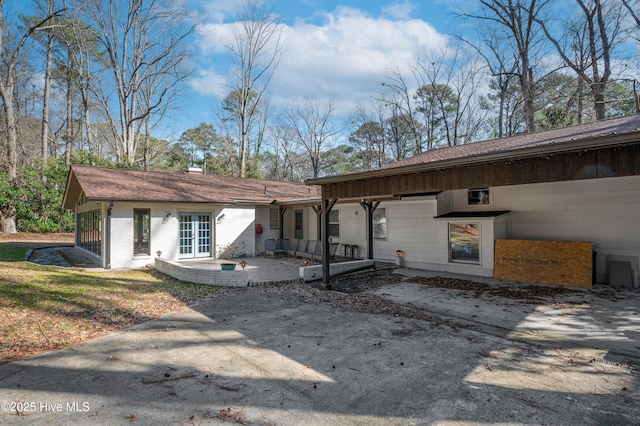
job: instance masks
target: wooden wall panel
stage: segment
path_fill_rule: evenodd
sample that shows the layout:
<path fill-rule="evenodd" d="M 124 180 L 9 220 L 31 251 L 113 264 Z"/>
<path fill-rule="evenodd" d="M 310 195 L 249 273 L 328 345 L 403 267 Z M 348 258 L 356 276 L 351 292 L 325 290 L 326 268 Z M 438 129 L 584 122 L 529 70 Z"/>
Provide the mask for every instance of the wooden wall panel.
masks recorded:
<path fill-rule="evenodd" d="M 553 155 L 548 157 L 548 173 L 547 182 L 562 181 L 566 180 L 566 176 L 564 168 L 564 157 L 561 155 Z"/>
<path fill-rule="evenodd" d="M 595 151 L 587 151 L 589 152 L 574 153 L 566 155 L 567 180 L 589 179 L 597 177 L 597 157 Z"/>
<path fill-rule="evenodd" d="M 532 183 L 536 182 L 536 161 L 535 157 L 530 159 L 526 159 L 521 162 L 521 166 L 520 183 Z"/>
<path fill-rule="evenodd" d="M 617 175 L 616 169 L 615 158 L 612 150 L 596 150 L 597 164 L 597 177 L 601 178 L 606 177 L 611 177 Z"/>
<path fill-rule="evenodd" d="M 494 164 L 495 178 L 492 186 L 496 186 L 507 185 L 509 184 L 509 166 L 507 162 L 499 162 Z"/>
<path fill-rule="evenodd" d="M 513 161 L 508 163 L 508 185 L 521 184 L 521 161 Z"/>
<path fill-rule="evenodd" d="M 403 194 L 414 194 L 457 189 L 473 188 L 571 180 L 636 175 L 640 173 L 640 142 L 636 144 L 588 151 L 542 156 L 517 160 L 448 168 L 444 169 L 420 171 L 402 174 L 326 184 L 326 193 L 329 198 L 374 198 L 378 195 Z"/>
<path fill-rule="evenodd" d="M 637 146 L 624 146 L 617 149 L 616 156 L 616 160 L 617 171 L 619 176 L 625 176 L 638 174 L 638 169 L 640 166 L 640 154 L 638 151 Z"/>

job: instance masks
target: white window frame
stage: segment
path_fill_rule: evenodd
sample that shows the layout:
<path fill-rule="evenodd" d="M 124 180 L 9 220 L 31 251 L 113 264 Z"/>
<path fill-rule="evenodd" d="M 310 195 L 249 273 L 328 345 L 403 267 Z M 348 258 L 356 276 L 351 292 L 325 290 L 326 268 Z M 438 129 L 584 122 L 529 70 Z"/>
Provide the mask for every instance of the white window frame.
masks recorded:
<path fill-rule="evenodd" d="M 377 208 L 373 213 L 372 223 L 373 231 L 373 240 L 387 240 L 388 236 L 388 228 L 387 209 L 383 207 L 384 208 Z M 380 236 L 381 233 L 376 231 L 380 229 L 384 229 L 384 235 Z M 378 219 L 375 217 L 378 216 Z"/>
<path fill-rule="evenodd" d="M 280 213 L 279 209 L 270 209 L 270 217 L 269 219 L 270 229 L 280 229 Z M 275 214 L 275 225 L 274 222 L 274 212 Z"/>
<path fill-rule="evenodd" d="M 329 211 L 328 224 L 329 224 L 328 231 L 328 236 L 331 237 L 336 238 L 340 238 L 340 210 L 338 209 L 333 209 Z M 337 225 L 337 230 L 338 230 L 337 234 L 334 234 L 330 231 L 332 230 L 332 226 L 330 225 Z M 338 218 L 332 218 L 332 214 Z"/>

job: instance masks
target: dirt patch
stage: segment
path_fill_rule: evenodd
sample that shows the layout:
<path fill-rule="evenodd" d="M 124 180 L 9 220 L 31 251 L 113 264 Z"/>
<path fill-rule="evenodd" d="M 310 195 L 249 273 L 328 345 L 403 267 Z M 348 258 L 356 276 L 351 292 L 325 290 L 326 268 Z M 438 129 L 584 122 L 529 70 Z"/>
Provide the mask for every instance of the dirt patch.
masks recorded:
<path fill-rule="evenodd" d="M 51 233 L 47 234 L 31 233 L 8 233 L 0 232 L 0 242 L 10 242 L 29 243 L 33 243 L 37 246 L 55 244 L 74 244 L 74 233 Z"/>
<path fill-rule="evenodd" d="M 409 282 L 439 288 L 461 290 L 461 291 L 472 292 L 474 297 L 488 296 L 512 299 L 524 304 L 545 304 L 549 302 L 549 299 L 560 295 L 575 294 L 581 293 L 581 290 L 575 290 L 564 287 L 559 287 L 540 285 L 494 285 L 468 280 L 441 277 L 414 277 L 407 280 Z"/>

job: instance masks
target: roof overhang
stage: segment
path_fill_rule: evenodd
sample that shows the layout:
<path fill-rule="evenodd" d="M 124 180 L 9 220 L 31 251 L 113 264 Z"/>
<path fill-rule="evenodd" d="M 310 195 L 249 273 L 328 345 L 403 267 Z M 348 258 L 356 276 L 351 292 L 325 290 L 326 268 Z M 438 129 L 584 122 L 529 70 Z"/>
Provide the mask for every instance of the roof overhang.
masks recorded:
<path fill-rule="evenodd" d="M 304 181 L 308 185 L 320 185 L 353 181 L 411 173 L 444 169 L 462 166 L 466 166 L 503 161 L 523 159 L 532 157 L 549 156 L 572 152 L 577 152 L 617 146 L 622 146 L 626 144 L 640 142 L 640 129 L 622 134 L 613 134 L 559 143 L 550 143 L 528 147 L 504 150 L 437 161 L 386 168 L 372 170 L 350 174 L 311 179 Z"/>
<path fill-rule="evenodd" d="M 466 219 L 470 220 L 479 219 L 494 219 L 503 216 L 508 215 L 512 212 L 507 210 L 508 211 L 474 211 L 456 212 L 452 212 L 444 214 L 434 217 L 434 219 L 444 219 L 449 220 L 454 219 Z"/>

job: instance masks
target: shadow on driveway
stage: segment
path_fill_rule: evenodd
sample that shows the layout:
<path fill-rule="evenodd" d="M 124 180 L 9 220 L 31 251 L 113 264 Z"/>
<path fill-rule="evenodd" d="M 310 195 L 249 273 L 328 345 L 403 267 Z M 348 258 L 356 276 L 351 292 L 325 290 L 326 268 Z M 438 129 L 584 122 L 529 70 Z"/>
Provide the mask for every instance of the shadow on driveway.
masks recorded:
<path fill-rule="evenodd" d="M 635 424 L 640 416 L 640 396 L 637 373 L 627 366 L 596 362 L 558 350 L 483 332 L 462 321 L 436 316 L 420 319 L 363 312 L 368 305 L 393 306 L 379 296 L 318 291 L 304 284 L 224 290 L 212 301 L 80 345 L 0 366 L 0 402 L 4 402 L 0 424 L 120 424 L 135 420 L 135 424 L 206 424 L 224 422 L 243 424 L 361 424 L 374 425 L 499 423 L 520 424 Z M 383 293 L 407 283 L 389 284 L 376 291 Z"/>

